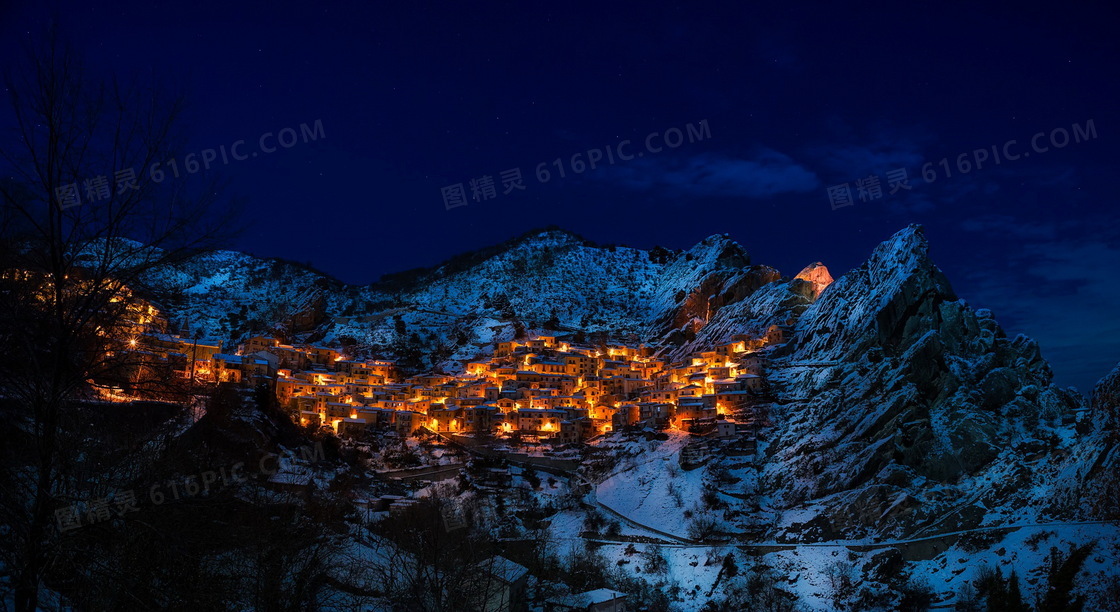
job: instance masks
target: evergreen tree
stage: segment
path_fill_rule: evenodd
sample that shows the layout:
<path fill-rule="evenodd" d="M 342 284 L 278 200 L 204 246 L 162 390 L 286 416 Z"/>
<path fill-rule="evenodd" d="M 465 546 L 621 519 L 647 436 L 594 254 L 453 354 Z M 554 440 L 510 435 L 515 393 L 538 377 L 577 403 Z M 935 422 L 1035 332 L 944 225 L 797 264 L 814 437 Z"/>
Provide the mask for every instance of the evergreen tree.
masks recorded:
<path fill-rule="evenodd" d="M 550 330 L 561 330 L 561 323 L 557 314 L 555 310 L 553 310 L 549 319 L 544 323 L 543 328 Z"/>
<path fill-rule="evenodd" d="M 1020 590 L 1020 586 L 1017 572 L 1013 569 L 1008 579 L 1007 594 L 1006 602 L 1003 609 L 1013 612 L 1029 612 L 1030 607 L 1025 604 Z"/>
<path fill-rule="evenodd" d="M 1084 596 L 1074 597 L 1072 593 L 1076 577 L 1082 566 L 1094 547 L 1096 543 L 1091 542 L 1083 546 L 1072 548 L 1068 556 L 1063 556 L 1056 547 L 1051 547 L 1049 572 L 1047 589 L 1038 607 L 1041 612 L 1080 612 L 1084 606 Z"/>
<path fill-rule="evenodd" d="M 986 603 L 986 611 L 991 612 L 1030 612 L 1031 608 L 1024 603 L 1021 592 L 1017 573 L 1013 570 L 1010 576 L 1005 579 L 1000 569 L 984 568 L 980 571 L 977 580 L 977 590 L 979 595 Z"/>

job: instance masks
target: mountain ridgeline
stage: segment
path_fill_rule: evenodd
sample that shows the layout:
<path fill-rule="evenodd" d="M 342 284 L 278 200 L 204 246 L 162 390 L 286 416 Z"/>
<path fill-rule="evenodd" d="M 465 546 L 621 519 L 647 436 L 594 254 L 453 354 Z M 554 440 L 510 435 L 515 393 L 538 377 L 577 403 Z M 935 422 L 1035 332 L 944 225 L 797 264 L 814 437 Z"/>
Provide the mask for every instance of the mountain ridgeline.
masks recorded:
<path fill-rule="evenodd" d="M 751 491 L 761 525 L 774 537 L 797 539 L 879 536 L 910 537 L 1012 522 L 1117 518 L 1116 483 L 1117 371 L 1100 384 L 1092 407 L 1078 394 L 1057 388 L 1036 342 L 1024 336 L 1009 339 L 988 310 L 974 309 L 955 296 L 948 280 L 930 259 L 922 228 L 911 225 L 880 245 L 864 264 L 835 280 L 819 262 L 788 279 L 771 267 L 753 264 L 745 250 L 726 236 L 712 236 L 685 251 L 597 246 L 562 230 L 536 232 L 430 269 L 392 277 L 367 287 L 348 286 L 304 268 L 230 252 L 208 253 L 149 282 L 182 298 L 164 306 L 172 321 L 207 335 L 238 340 L 251 334 L 273 332 L 293 340 L 343 344 L 351 355 L 396 357 L 405 368 L 461 371 L 463 361 L 492 352 L 496 344 L 535 329 L 570 333 L 591 342 L 600 337 L 665 345 L 662 356 L 673 360 L 776 324 L 786 331 L 785 343 L 773 349 L 764 375 L 773 399 L 764 455 Z"/>

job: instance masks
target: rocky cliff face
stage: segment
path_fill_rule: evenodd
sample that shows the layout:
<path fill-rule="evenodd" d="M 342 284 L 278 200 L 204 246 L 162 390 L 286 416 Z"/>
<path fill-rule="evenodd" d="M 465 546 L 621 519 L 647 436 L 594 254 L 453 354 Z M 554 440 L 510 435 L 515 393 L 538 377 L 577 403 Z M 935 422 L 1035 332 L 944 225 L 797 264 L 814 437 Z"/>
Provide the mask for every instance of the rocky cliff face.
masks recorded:
<path fill-rule="evenodd" d="M 1120 364 L 1095 386 L 1092 401 L 1092 428 L 1084 427 L 1086 442 L 1095 452 L 1080 488 L 1083 493 L 1083 505 L 1096 516 L 1120 521 Z"/>
<path fill-rule="evenodd" d="M 1120 429 L 1120 364 L 1115 368 L 1098 383 L 1093 392 L 1093 401 L 1092 399 L 1094 421 L 1111 430 Z"/>
<path fill-rule="evenodd" d="M 770 517 L 774 537 L 797 539 L 890 535 L 901 537 L 1022 520 L 1098 516 L 1078 487 L 1102 450 L 1100 437 L 1079 437 L 1075 425 L 1084 405 L 1081 397 L 1051 385 L 1052 375 L 1035 342 L 1024 336 L 1008 339 L 989 310 L 975 310 L 955 295 L 948 280 L 929 258 L 929 246 L 919 227 L 909 227 L 880 245 L 865 264 L 834 281 L 824 265 L 813 264 L 792 279 L 774 279 L 714 312 L 672 356 L 677 357 L 729 340 L 733 335 L 781 324 L 788 330 L 787 344 L 773 349 L 766 377 L 775 400 L 767 406 L 773 426 L 766 432 L 758 480 L 748 478 L 736 493 L 746 495 Z"/>
<path fill-rule="evenodd" d="M 807 296 L 812 300 L 816 300 L 824 290 L 834 282 L 834 280 L 829 271 L 822 263 L 817 262 L 808 266 L 799 273 L 794 280 L 805 281 L 811 289 L 811 294 Z"/>
<path fill-rule="evenodd" d="M 763 491 L 770 494 L 779 517 L 795 506 L 815 533 L 912 535 L 929 529 L 968 528 L 994 521 L 1037 518 L 1042 513 L 1061 515 L 1077 512 L 1073 500 L 1053 495 L 1062 485 L 1055 477 L 1078 451 L 1073 421 L 1082 399 L 1051 385 L 1051 373 L 1035 342 L 1023 336 L 1008 340 L 989 310 L 974 310 L 955 296 L 946 278 L 928 257 L 928 245 L 919 227 L 906 228 L 876 249 L 867 263 L 839 279 L 805 310 L 790 309 L 796 320 L 790 345 L 771 364 L 769 379 L 776 393 L 776 426 L 763 472 Z"/>

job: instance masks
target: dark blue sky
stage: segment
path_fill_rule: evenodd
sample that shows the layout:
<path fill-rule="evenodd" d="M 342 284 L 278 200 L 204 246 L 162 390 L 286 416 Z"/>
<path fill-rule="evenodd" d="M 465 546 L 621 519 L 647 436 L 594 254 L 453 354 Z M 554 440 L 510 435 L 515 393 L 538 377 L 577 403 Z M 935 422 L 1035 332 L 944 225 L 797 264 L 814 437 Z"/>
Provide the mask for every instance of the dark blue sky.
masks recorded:
<path fill-rule="evenodd" d="M 1119 288 L 1111 278 L 1120 264 L 1120 228 L 1116 208 L 1117 8 L 957 8 L 931 2 L 838 6 L 656 4 L 471 6 L 467 4 L 248 2 L 124 2 L 109 7 L 82 2 L 18 3 L 0 8 L 4 57 L 12 59 L 15 44 L 53 13 L 94 72 L 150 77 L 181 87 L 189 96 L 188 151 L 214 150 L 243 139 L 242 152 L 261 154 L 215 168 L 231 180 L 229 195 L 247 197 L 249 229 L 232 248 L 310 263 L 348 282 L 366 283 L 385 273 L 437 263 L 451 255 L 502 241 L 534 227 L 557 224 L 598 242 L 685 248 L 713 233 L 729 233 L 762 262 L 791 274 L 820 259 L 838 276 L 863 261 L 876 244 L 910 222 L 925 224 L 935 259 L 972 306 L 992 308 L 1007 331 L 1037 337 L 1063 383 L 1085 388 L 1120 360 Z M 266 154 L 258 151 L 260 135 L 321 121 L 325 137 Z M 441 190 L 488 176 L 496 182 L 496 197 L 447 210 Z M 574 173 L 571 156 L 626 141 L 636 158 Z M 706 120 L 711 136 L 672 149 L 661 145 L 670 130 Z M 855 203 L 833 210 L 827 188 L 847 183 Z M 860 201 L 856 180 L 878 177 L 883 196 Z M 501 172 L 518 168 L 526 189 L 503 194 Z M 905 168 L 911 189 L 889 193 L 888 174 Z M 542 161 L 550 172 L 547 184 L 534 176 Z M 653 132 L 659 152 L 645 150 L 644 138 Z M 994 163 L 994 149 L 1018 158 Z M 962 152 L 971 168 L 956 165 Z"/>

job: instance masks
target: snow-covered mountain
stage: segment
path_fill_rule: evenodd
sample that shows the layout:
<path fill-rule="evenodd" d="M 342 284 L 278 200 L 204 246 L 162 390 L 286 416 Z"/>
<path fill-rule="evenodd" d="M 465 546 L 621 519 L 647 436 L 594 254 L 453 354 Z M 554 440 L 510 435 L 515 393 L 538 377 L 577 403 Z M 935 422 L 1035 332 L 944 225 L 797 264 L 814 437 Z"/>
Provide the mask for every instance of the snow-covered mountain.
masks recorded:
<path fill-rule="evenodd" d="M 1034 539 L 1055 533 L 1053 545 L 1080 544 L 1115 533 L 1098 523 L 1120 518 L 1120 365 L 1096 387 L 1091 404 L 1075 391 L 1058 388 L 1036 342 L 1024 336 L 1007 338 L 991 311 L 973 308 L 955 295 L 947 278 L 932 262 L 922 228 L 911 225 L 881 244 L 864 264 L 835 280 L 825 266 L 814 262 L 792 278 L 751 262 L 745 250 L 725 236 L 712 236 L 684 252 L 596 246 L 561 230 L 534 232 L 502 245 L 456 258 L 436 268 L 393 275 L 367 287 L 348 286 L 302 266 L 229 252 L 208 253 L 148 281 L 160 293 L 180 296 L 162 304 L 172 320 L 209 335 L 236 341 L 248 333 L 277 330 L 301 340 L 342 343 L 352 349 L 412 360 L 414 367 L 438 366 L 450 371 L 526 329 L 542 328 L 664 344 L 671 359 L 779 325 L 786 342 L 770 349 L 764 375 L 771 397 L 756 457 L 721 456 L 686 478 L 662 466 L 673 464 L 685 440 L 645 448 L 646 458 L 628 458 L 634 469 L 620 471 L 598 485 L 599 497 L 633 521 L 685 540 L 697 516 L 719 516 L 715 529 L 739 540 L 774 543 L 761 549 L 788 565 L 792 590 L 820 589 L 820 564 L 779 548 L 785 543 L 863 542 L 869 547 L 860 557 L 865 577 L 884 572 L 903 549 L 910 568 L 945 580 L 934 589 L 948 593 L 972 576 L 956 564 L 982 557 L 992 564 L 1015 562 L 1042 567 L 1035 544 L 1006 544 L 1029 536 L 1025 531 L 1005 536 L 1009 526 L 1033 526 Z M 1083 570 L 1105 576 L 1114 554 L 1101 552 Z M 682 503 L 703 498 L 710 508 Z M 802 569 L 808 572 L 802 586 L 795 584 Z"/>
<path fill-rule="evenodd" d="M 457 361 L 492 351 L 495 342 L 512 338 L 519 330 L 548 327 L 560 330 L 597 332 L 649 342 L 676 335 L 688 338 L 720 309 L 780 277 L 775 269 L 751 265 L 745 250 L 725 236 L 712 236 L 686 251 L 597 246 L 564 231 L 551 230 L 532 233 L 492 249 L 457 257 L 436 268 L 391 275 L 370 286 L 348 286 L 319 273 L 288 262 L 260 259 L 229 251 L 209 252 L 148 280 L 173 323 L 203 334 L 236 342 L 251 333 L 281 331 L 314 341 L 333 342 L 351 339 L 374 352 L 394 357 L 404 346 L 429 358 L 423 365 L 439 365 L 454 371 Z"/>
<path fill-rule="evenodd" d="M 989 310 L 975 310 L 954 295 L 947 279 L 928 258 L 928 245 L 919 227 L 909 227 L 878 247 L 868 262 L 831 284 L 816 300 L 811 300 L 798 280 L 760 292 L 722 312 L 709 328 L 724 333 L 737 327 L 735 322 L 788 317 L 792 324 L 791 339 L 771 362 L 767 376 L 777 398 L 771 414 L 775 424 L 757 488 L 769 504 L 781 533 L 793 538 L 888 536 L 902 537 L 1019 522 L 1091 518 L 1100 514 L 1079 491 L 1089 468 L 1107 448 L 1102 423 L 1092 423 L 1079 394 L 1052 386 L 1052 375 L 1035 342 L 1024 336 L 1008 339 Z"/>
<path fill-rule="evenodd" d="M 775 528 L 791 537 L 905 535 L 1012 520 L 1092 516 L 1096 510 L 1077 489 L 1109 448 L 1104 426 L 1115 421 L 1116 373 L 1098 389 L 1098 407 L 1090 414 L 1081 395 L 1057 388 L 1035 342 L 1024 336 L 1008 339 L 989 310 L 976 310 L 955 296 L 948 280 L 930 259 L 922 228 L 911 225 L 879 246 L 867 262 L 834 282 L 826 267 L 816 262 L 791 279 L 766 266 L 752 265 L 745 250 L 726 236 L 711 236 L 685 252 L 596 246 L 561 230 L 534 232 L 492 249 L 462 256 L 433 269 L 397 275 L 367 287 L 348 286 L 293 264 L 226 252 L 208 253 L 152 282 L 186 297 L 168 308 L 172 319 L 221 337 L 279 328 L 315 341 L 340 342 L 395 357 L 410 351 L 417 366 L 438 365 L 450 371 L 526 328 L 549 328 L 672 344 L 672 358 L 778 324 L 788 330 L 788 342 L 775 350 L 765 376 L 775 396 L 764 460 L 752 485 Z"/>

